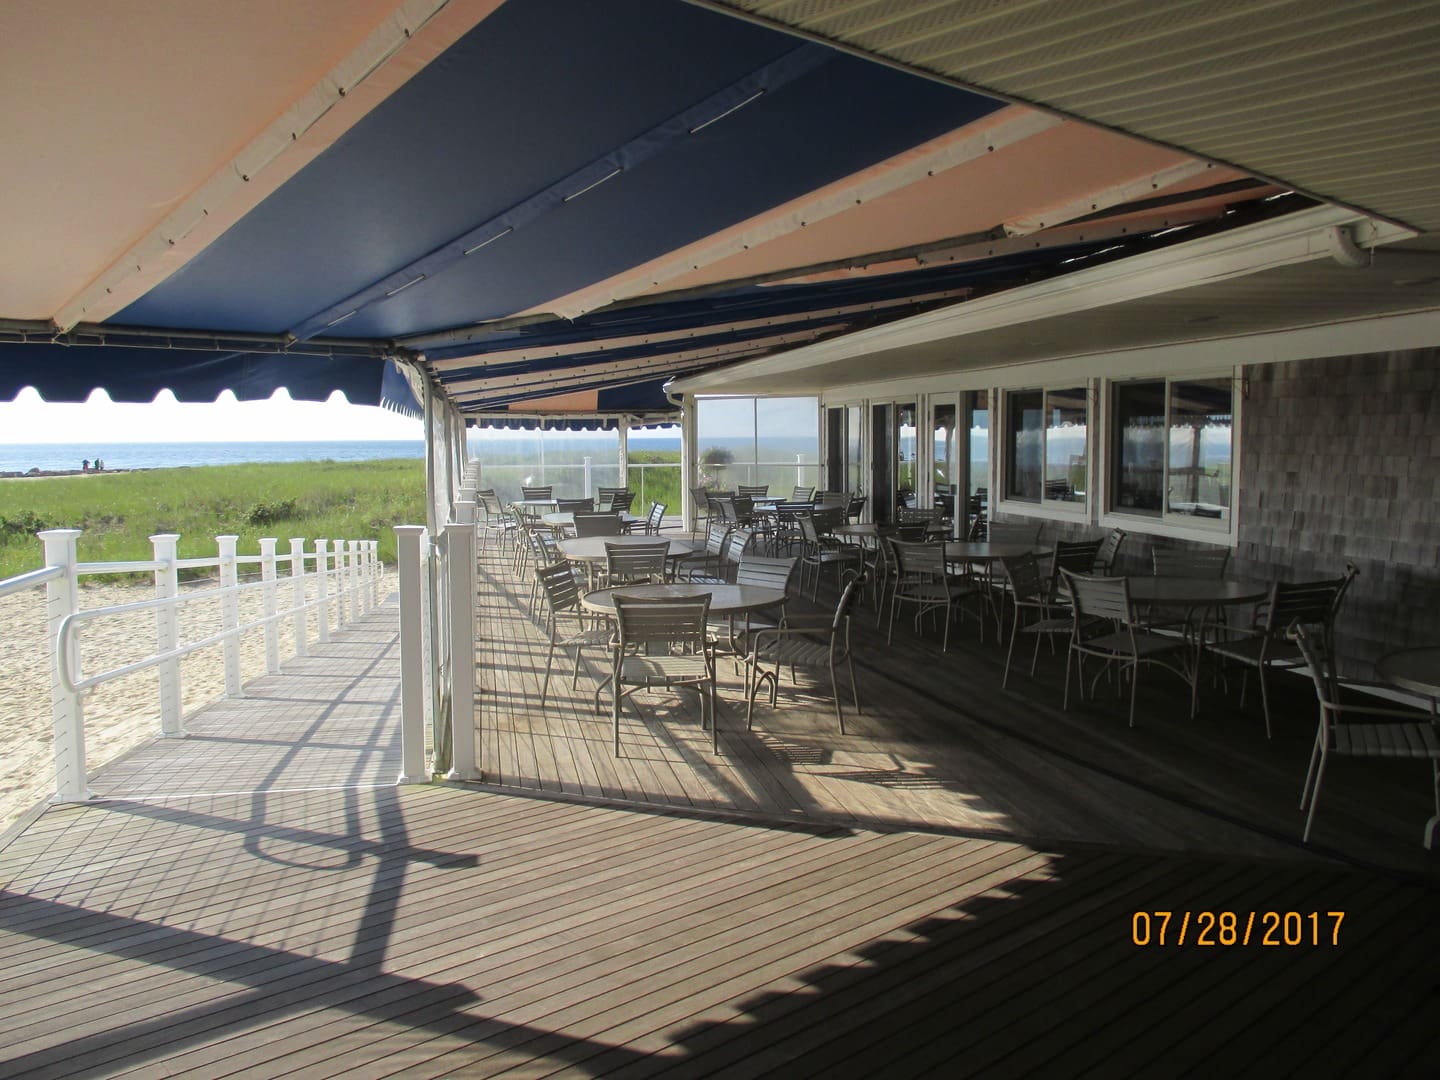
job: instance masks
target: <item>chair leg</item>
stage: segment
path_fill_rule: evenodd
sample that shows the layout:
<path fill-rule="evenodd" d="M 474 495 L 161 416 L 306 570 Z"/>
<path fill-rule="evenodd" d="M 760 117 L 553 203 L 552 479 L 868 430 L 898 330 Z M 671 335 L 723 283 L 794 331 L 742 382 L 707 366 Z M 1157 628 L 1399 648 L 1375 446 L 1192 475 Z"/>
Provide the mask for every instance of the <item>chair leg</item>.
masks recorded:
<path fill-rule="evenodd" d="M 1270 707 L 1268 699 L 1268 687 L 1264 669 L 1262 665 L 1258 671 L 1258 680 L 1260 685 L 1267 740 L 1272 738 Z"/>
<path fill-rule="evenodd" d="M 1002 680 L 1002 690 L 1008 686 L 1008 676 L 1011 668 L 1011 664 L 1018 631 L 1019 620 L 1018 615 L 1012 624 L 1012 629 Z M 1034 663 L 1032 662 L 1031 674 L 1034 675 Z M 1037 648 L 1038 646 L 1038 634 L 1037 636 Z"/>
<path fill-rule="evenodd" d="M 1139 664 L 1137 660 L 1132 666 L 1131 673 L 1132 684 L 1129 717 L 1129 727 L 1133 728 L 1135 725 L 1135 710 L 1138 691 L 1138 678 Z"/>
<path fill-rule="evenodd" d="M 838 727 L 841 734 L 845 734 L 843 715 L 840 698 L 840 691 L 832 654 L 829 664 L 829 671 L 831 682 Z"/>
<path fill-rule="evenodd" d="M 846 662 L 849 673 L 853 699 L 856 713 L 860 716 L 861 710 L 861 705 L 859 699 L 852 659 L 848 651 L 846 657 Z M 1440 788 L 1437 788 L 1437 813 L 1440 813 Z M 842 724 L 842 734 L 844 733 Z"/>
<path fill-rule="evenodd" d="M 1432 760 L 1433 783 L 1435 796 L 1435 814 L 1427 821 L 1423 835 L 1423 843 L 1426 850 L 1433 850 L 1434 837 L 1437 829 L 1440 825 L 1440 760 Z"/>
<path fill-rule="evenodd" d="M 1314 786 L 1310 796 L 1310 803 L 1301 843 L 1308 843 L 1313 825 L 1313 821 L 1318 803 L 1318 797 L 1328 757 L 1328 753 L 1322 748 L 1321 754 L 1314 781 Z"/>
<path fill-rule="evenodd" d="M 555 646 L 552 639 L 547 655 L 547 664 L 545 674 L 542 683 L 542 692 L 540 700 L 541 707 L 543 708 L 546 702 L 548 690 L 548 684 L 551 674 L 555 650 Z"/>
<path fill-rule="evenodd" d="M 1070 684 L 1071 663 L 1074 653 L 1073 648 L 1067 648 L 1067 652 L 1065 678 L 1062 711 L 1068 711 L 1068 703 Z M 1082 682 L 1082 693 L 1083 691 L 1083 680 Z"/>

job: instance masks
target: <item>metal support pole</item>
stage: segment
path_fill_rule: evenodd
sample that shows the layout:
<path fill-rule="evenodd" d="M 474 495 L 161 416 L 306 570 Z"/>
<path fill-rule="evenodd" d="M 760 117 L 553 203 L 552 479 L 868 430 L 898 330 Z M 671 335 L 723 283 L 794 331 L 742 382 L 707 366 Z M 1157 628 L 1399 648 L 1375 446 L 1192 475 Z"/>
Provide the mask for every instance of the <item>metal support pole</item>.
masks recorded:
<path fill-rule="evenodd" d="M 327 549 L 328 539 L 316 539 L 317 612 L 317 643 L 328 643 L 330 639 L 329 614 L 330 605 L 328 600 L 329 584 L 329 558 Z"/>
<path fill-rule="evenodd" d="M 46 583 L 46 606 L 51 658 L 51 685 L 54 757 L 56 770 L 56 792 L 51 801 L 57 803 L 79 803 L 89 801 L 93 796 L 87 785 L 83 710 L 79 694 L 66 689 L 60 679 L 58 641 L 59 627 L 63 620 L 77 610 L 76 542 L 82 530 L 58 529 L 41 531 L 37 535 L 43 542 L 45 565 L 63 567 L 64 575 Z"/>
<path fill-rule="evenodd" d="M 237 635 L 226 638 L 223 643 L 225 690 L 226 696 L 233 698 L 243 696 L 241 673 L 240 641 Z M 238 536 L 232 535 L 216 536 L 219 553 L 220 586 L 224 590 L 232 590 L 238 583 L 237 550 Z M 233 591 L 224 591 L 221 597 L 222 628 L 228 632 L 239 627 L 239 598 Z"/>
<path fill-rule="evenodd" d="M 427 782 L 428 776 L 425 766 L 425 712 L 422 593 L 424 580 L 421 563 L 421 542 L 425 529 L 421 526 L 395 526 L 400 602 L 400 658 L 401 694 L 402 770 L 398 782 L 403 784 Z"/>
<path fill-rule="evenodd" d="M 305 610 L 304 538 L 290 538 L 291 564 L 291 605 L 296 657 L 305 657 L 308 652 L 307 614 Z"/>
<path fill-rule="evenodd" d="M 276 576 L 276 550 L 277 540 L 273 538 L 261 538 L 259 542 L 261 558 L 263 611 L 268 620 L 278 613 L 278 600 Z M 264 631 L 266 670 L 268 674 L 280 674 L 279 637 L 279 624 L 274 620 L 265 622 Z"/>
<path fill-rule="evenodd" d="M 187 734 L 182 725 L 182 704 L 180 662 L 177 657 L 158 664 L 161 734 L 162 738 L 180 738 Z M 156 598 L 171 598 L 178 595 L 178 534 L 158 534 L 150 536 L 155 561 L 165 565 L 154 573 Z M 163 654 L 179 646 L 178 615 L 175 607 L 156 608 L 156 629 L 157 651 Z"/>
<path fill-rule="evenodd" d="M 471 525 L 449 524 L 445 529 L 450 590 L 449 603 L 451 653 L 450 657 L 452 728 L 452 767 L 446 778 L 453 780 L 480 780 L 481 776 L 477 764 L 477 731 L 475 701 L 475 530 Z"/>

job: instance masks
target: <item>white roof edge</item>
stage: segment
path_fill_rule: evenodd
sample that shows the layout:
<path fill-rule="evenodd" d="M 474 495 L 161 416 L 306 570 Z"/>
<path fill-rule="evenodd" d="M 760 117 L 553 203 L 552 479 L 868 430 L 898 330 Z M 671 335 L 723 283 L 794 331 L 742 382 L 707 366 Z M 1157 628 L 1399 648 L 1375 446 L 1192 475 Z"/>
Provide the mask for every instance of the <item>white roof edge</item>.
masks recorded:
<path fill-rule="evenodd" d="M 1379 245 L 1417 236 L 1416 232 L 1344 208 L 1323 206 L 1106 264 L 979 299 L 964 302 L 822 342 L 675 381 L 673 393 L 696 393 L 720 390 L 743 379 L 794 372 L 835 361 L 942 340 L 1132 300 L 1332 256 L 1334 228 L 1364 224 L 1368 228 L 1361 246 Z"/>

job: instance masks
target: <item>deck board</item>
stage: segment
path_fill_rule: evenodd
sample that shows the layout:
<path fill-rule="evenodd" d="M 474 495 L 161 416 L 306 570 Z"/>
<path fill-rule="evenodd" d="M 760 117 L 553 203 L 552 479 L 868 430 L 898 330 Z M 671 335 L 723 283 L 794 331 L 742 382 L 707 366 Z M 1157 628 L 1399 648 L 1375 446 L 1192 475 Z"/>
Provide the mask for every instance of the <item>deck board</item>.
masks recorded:
<path fill-rule="evenodd" d="M 0 1072 L 6 1075 L 334 1077 L 488 1075 L 746 1076 L 1099 1073 L 1300 1067 L 1318 1076 L 1437 1070 L 1436 874 L 1398 846 L 1362 847 L 1392 829 L 1402 796 L 1341 826 L 1350 792 L 1333 803 L 1343 860 L 1302 849 L 1278 829 L 1291 766 L 1283 753 L 1196 725 L 1122 729 L 1102 707 L 1073 718 L 981 687 L 988 654 L 934 656 L 905 678 L 878 653 L 867 658 L 862 689 L 875 703 L 843 738 L 824 699 L 806 692 L 745 732 L 732 681 L 721 711 L 723 754 L 713 755 L 690 702 L 649 694 L 624 719 L 628 756 L 610 754 L 608 721 L 562 678 L 554 709 L 536 709 L 544 646 L 507 594 L 480 603 L 481 658 L 502 647 L 519 659 L 481 660 L 484 784 L 392 785 L 399 768 L 394 609 L 382 609 L 231 700 L 188 719 L 194 737 L 148 745 L 91 780 L 102 801 L 48 810 L 0 846 Z M 1348 910 L 1341 948 L 1138 948 L 1129 940 L 1134 910 L 1327 908 Z M 968 688 L 959 701 L 931 713 L 949 678 Z M 1227 768 L 1257 791 L 1226 791 Z"/>

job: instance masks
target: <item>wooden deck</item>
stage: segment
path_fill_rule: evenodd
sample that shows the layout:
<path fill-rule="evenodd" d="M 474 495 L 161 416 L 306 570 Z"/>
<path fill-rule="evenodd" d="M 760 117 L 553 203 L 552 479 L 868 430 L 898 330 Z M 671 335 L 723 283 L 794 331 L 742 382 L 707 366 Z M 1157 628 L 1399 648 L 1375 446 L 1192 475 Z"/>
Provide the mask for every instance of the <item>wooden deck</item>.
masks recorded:
<path fill-rule="evenodd" d="M 905 1076 L 1306 1072 L 1433 1075 L 1440 1064 L 1439 938 L 1434 878 L 1367 868 L 1301 852 L 1234 813 L 1176 806 L 1177 796 L 1155 775 L 1124 782 L 1122 759 L 1085 774 L 1049 737 L 1013 741 L 997 719 L 962 745 L 1008 763 L 960 770 L 937 733 L 982 713 L 978 688 L 958 711 L 932 717 L 873 709 L 854 749 L 800 709 L 767 714 L 764 732 L 734 730 L 733 702 L 721 758 L 679 719 L 657 725 L 667 700 L 645 698 L 646 723 L 629 717 L 626 756 L 618 764 L 604 750 L 604 723 L 576 705 L 536 736 L 508 777 L 536 787 L 565 761 L 587 786 L 626 804 L 594 805 L 566 778 L 561 796 L 503 784 L 392 786 L 399 770 L 394 612 L 383 609 L 247 691 L 190 719 L 188 740 L 155 742 L 93 779 L 102 799 L 84 807 L 52 808 L 8 835 L 0 853 L 0 1074 L 29 1076 Z M 484 741 L 513 757 L 542 719 L 508 683 L 509 723 Z M 1235 944 L 1197 945 L 1197 915 L 1179 945 L 1180 912 L 1238 911 Z M 1242 944 L 1249 912 L 1320 912 L 1317 923 L 1291 921 L 1300 944 L 1262 946 L 1263 913 Z M 785 807 L 780 793 L 809 789 L 811 773 L 850 774 L 851 755 L 895 754 L 889 770 L 861 779 L 822 775 L 803 808 Z M 1213 818 L 1202 845 L 1217 850 L 1157 852 L 1155 838 Z M 526 624 L 484 597 L 483 626 L 520 648 Z M 1148 805 L 1167 820 L 1143 844 L 1112 843 Z M 1062 819 L 1083 839 L 1024 843 L 1007 834 Z M 1151 918 L 1151 945 L 1135 945 L 1135 912 L 1175 911 L 1159 944 L 1159 918 Z M 1063 793 L 1068 775 L 1123 801 L 1090 825 L 1090 812 L 1105 799 L 1086 791 Z M 482 700 L 488 722 L 501 695 L 490 664 Z M 1031 812 L 1035 789 L 1055 789 L 1054 806 Z M 1047 730 L 1023 704 L 1012 723 Z M 522 652 L 506 670 L 531 678 Z M 1052 761 L 1042 783 L 1028 778 L 1039 762 Z M 688 785 L 688 808 L 664 784 Z M 867 659 L 868 688 L 884 658 Z"/>

